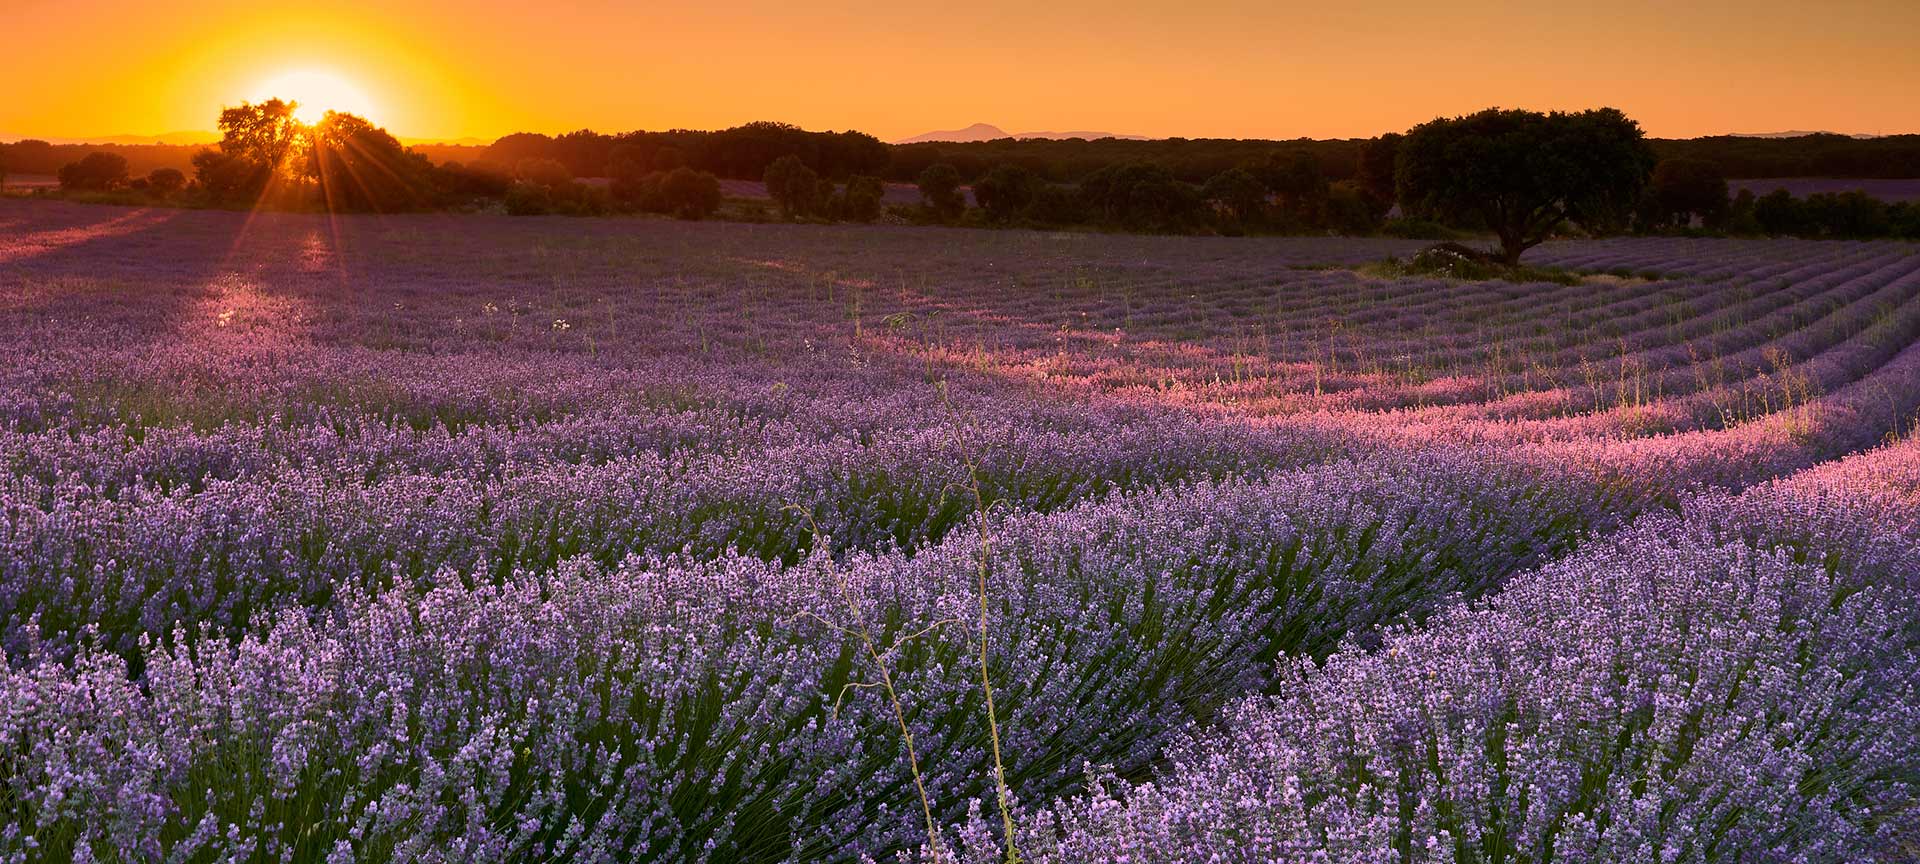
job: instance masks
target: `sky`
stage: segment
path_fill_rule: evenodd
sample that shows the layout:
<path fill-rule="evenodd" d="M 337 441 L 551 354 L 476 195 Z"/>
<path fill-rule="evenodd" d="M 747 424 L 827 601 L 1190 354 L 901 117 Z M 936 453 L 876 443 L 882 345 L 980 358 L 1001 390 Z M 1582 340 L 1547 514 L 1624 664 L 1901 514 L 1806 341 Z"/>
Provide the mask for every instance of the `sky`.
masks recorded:
<path fill-rule="evenodd" d="M 1009 131 L 1081 129 L 1164 137 L 1364 137 L 1490 106 L 1542 109 L 1618 106 L 1657 138 L 1808 129 L 1873 134 L 1920 132 L 1920 0 L 1722 0 L 1593 3 L 1390 0 L 1085 0 L 855 3 L 760 0 L 548 0 L 397 0 L 289 3 L 198 0 L 190 6 L 137 0 L 5 0 L 0 135 L 77 138 L 212 129 L 219 107 L 276 94 L 354 111 L 410 139 L 492 138 L 515 131 L 717 128 L 765 118 L 817 129 L 860 129 L 888 140 L 985 121 Z"/>

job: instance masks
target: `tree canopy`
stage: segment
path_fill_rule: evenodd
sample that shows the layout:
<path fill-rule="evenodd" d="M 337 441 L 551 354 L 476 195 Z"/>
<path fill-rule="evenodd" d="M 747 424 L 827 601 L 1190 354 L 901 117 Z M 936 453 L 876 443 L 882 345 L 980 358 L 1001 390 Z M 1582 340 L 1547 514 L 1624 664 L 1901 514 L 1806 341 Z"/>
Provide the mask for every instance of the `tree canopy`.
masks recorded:
<path fill-rule="evenodd" d="M 1525 250 L 1544 241 L 1563 222 L 1598 230 L 1625 221 L 1644 186 L 1656 159 L 1638 124 L 1616 109 L 1604 108 L 1574 113 L 1490 109 L 1462 117 L 1437 119 L 1411 129 L 1399 146 L 1397 185 L 1400 201 L 1412 211 L 1452 221 L 1482 223 L 1499 237 L 1501 260 L 1514 265 Z"/>

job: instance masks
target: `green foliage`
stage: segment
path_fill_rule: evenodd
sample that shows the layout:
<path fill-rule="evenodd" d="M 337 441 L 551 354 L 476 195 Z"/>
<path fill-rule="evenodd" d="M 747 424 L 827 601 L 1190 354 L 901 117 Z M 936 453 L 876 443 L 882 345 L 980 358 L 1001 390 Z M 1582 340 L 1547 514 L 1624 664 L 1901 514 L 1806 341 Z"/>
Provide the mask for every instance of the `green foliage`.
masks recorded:
<path fill-rule="evenodd" d="M 1397 200 L 1395 184 L 1395 169 L 1400 145 L 1404 137 L 1398 133 L 1389 133 L 1367 141 L 1362 147 L 1356 171 L 1355 182 L 1372 211 L 1376 222 L 1385 218 Z"/>
<path fill-rule="evenodd" d="M 1255 172 L 1277 200 L 1277 212 L 1288 229 L 1305 230 L 1323 224 L 1325 208 L 1330 194 L 1329 183 L 1318 160 L 1310 153 L 1302 149 L 1271 153 Z"/>
<path fill-rule="evenodd" d="M 1037 175 L 1023 167 L 1013 164 L 997 165 L 973 186 L 975 199 L 991 222 L 1006 223 L 1015 220 L 1031 206 L 1043 182 Z"/>
<path fill-rule="evenodd" d="M 501 198 L 514 183 L 512 171 L 504 166 L 482 160 L 474 163 L 446 162 L 434 168 L 434 184 L 443 203 L 454 203 L 477 198 Z"/>
<path fill-rule="evenodd" d="M 1262 224 L 1265 220 L 1269 194 L 1266 186 L 1253 173 L 1241 168 L 1230 168 L 1209 179 L 1202 190 L 1202 197 L 1211 205 L 1223 224 L 1241 228 Z"/>
<path fill-rule="evenodd" d="M 1361 268 L 1362 274 L 1382 278 L 1430 277 L 1471 281 L 1497 280 L 1518 283 L 1534 283 L 1541 282 L 1574 286 L 1582 281 L 1581 275 L 1559 268 L 1544 268 L 1504 264 L 1491 254 L 1455 243 L 1448 242 L 1426 247 L 1404 262 L 1393 258 Z"/>
<path fill-rule="evenodd" d="M 158 198 L 168 198 L 178 194 L 185 189 L 187 182 L 185 175 L 180 170 L 169 168 L 158 168 L 149 173 L 146 178 L 146 192 Z"/>
<path fill-rule="evenodd" d="M 1718 165 L 1704 160 L 1679 158 L 1663 160 L 1656 166 L 1640 207 L 1640 220 L 1643 228 L 1687 227 L 1697 218 L 1709 229 L 1725 228 L 1731 210 L 1727 182 Z"/>
<path fill-rule="evenodd" d="M 962 177 L 954 166 L 942 162 L 928 167 L 918 175 L 917 181 L 924 209 L 938 220 L 945 221 L 958 217 L 965 209 L 966 201 L 960 190 Z"/>
<path fill-rule="evenodd" d="M 321 204 L 330 212 L 394 212 L 423 209 L 434 204 L 434 169 L 426 158 L 405 148 L 390 133 L 355 115 L 331 112 L 310 130 L 308 147 L 300 168 L 301 175 L 315 182 Z"/>
<path fill-rule="evenodd" d="M 552 190 L 572 183 L 574 175 L 568 167 L 557 160 L 544 158 L 529 158 L 520 160 L 515 166 L 514 174 L 516 179 L 523 183 Z"/>
<path fill-rule="evenodd" d="M 1635 205 L 1655 160 L 1638 125 L 1616 109 L 1604 108 L 1575 113 L 1490 109 L 1468 116 L 1430 121 L 1412 129 L 1400 145 L 1396 186 L 1401 203 L 1413 213 L 1453 221 L 1476 215 L 1499 237 L 1505 263 L 1516 264 L 1523 251 L 1543 241 L 1563 223 L 1570 222 L 1594 230 L 1617 224 Z"/>
<path fill-rule="evenodd" d="M 708 217 L 718 210 L 722 196 L 718 179 L 713 174 L 684 167 L 679 167 L 665 173 L 659 185 L 661 198 L 667 212 L 681 219 L 696 220 Z"/>
<path fill-rule="evenodd" d="M 518 181 L 508 189 L 503 201 L 507 214 L 520 216 L 541 215 L 599 216 L 608 214 L 612 209 L 611 195 L 603 188 L 570 181 L 556 186 L 550 186 Z"/>
<path fill-rule="evenodd" d="M 763 178 L 769 196 L 778 207 L 783 218 L 792 219 L 810 218 L 819 215 L 824 202 L 820 192 L 821 181 L 817 173 L 796 156 L 790 154 L 776 159 L 767 166 Z"/>
<path fill-rule="evenodd" d="M 1796 236 L 1812 238 L 1857 239 L 1890 238 L 1920 239 L 1920 203 L 1906 202 L 1888 204 L 1857 190 L 1835 193 L 1818 193 L 1800 200 L 1782 188 L 1755 198 L 1745 191 L 1732 207 L 1737 229 L 1777 236 Z"/>
<path fill-rule="evenodd" d="M 1326 224 L 1337 232 L 1348 235 L 1362 235 L 1371 234 L 1378 230 L 1383 220 L 1374 200 L 1355 181 L 1342 181 L 1331 185 L 1324 213 Z"/>
<path fill-rule="evenodd" d="M 1175 178 L 1162 167 L 1148 163 L 1136 163 L 1102 169 L 1082 182 L 1080 191 L 1092 215 L 1104 223 L 1133 230 L 1178 231 L 1187 229 L 1203 220 L 1202 200 L 1199 191 Z"/>
<path fill-rule="evenodd" d="M 849 179 L 841 200 L 838 215 L 843 218 L 858 222 L 874 222 L 881 215 L 885 189 L 883 182 L 877 177 L 870 175 L 855 175 Z"/>
<path fill-rule="evenodd" d="M 106 191 L 126 186 L 128 179 L 128 165 L 124 157 L 107 152 L 95 152 L 60 169 L 58 177 L 61 188 L 68 191 Z"/>

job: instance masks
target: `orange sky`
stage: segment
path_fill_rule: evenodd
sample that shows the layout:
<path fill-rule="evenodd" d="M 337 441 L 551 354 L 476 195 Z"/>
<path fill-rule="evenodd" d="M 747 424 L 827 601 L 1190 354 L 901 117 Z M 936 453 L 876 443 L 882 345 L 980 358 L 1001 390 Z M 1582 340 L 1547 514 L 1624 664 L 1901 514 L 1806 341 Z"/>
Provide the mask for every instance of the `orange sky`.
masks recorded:
<path fill-rule="evenodd" d="M 201 0 L 188 4 L 104 0 L 8 0 L 1 9 L 0 134 L 75 137 L 209 129 L 220 104 L 260 97 L 261 83 L 296 70 L 344 81 L 373 120 L 412 138 L 494 137 L 505 132 L 724 126 L 755 119 L 783 120 L 811 128 L 858 128 L 887 139 L 982 121 L 1010 130 L 1089 129 L 1131 134 L 1281 138 L 1365 136 L 1483 107 L 1621 107 L 1658 137 L 1812 128 L 1861 133 L 1920 132 L 1920 0 L 1563 3 L 1472 0 L 1329 0 L 1307 4 L 1265 0 L 973 0 L 965 3 L 582 0 L 394 0 L 286 4 Z"/>

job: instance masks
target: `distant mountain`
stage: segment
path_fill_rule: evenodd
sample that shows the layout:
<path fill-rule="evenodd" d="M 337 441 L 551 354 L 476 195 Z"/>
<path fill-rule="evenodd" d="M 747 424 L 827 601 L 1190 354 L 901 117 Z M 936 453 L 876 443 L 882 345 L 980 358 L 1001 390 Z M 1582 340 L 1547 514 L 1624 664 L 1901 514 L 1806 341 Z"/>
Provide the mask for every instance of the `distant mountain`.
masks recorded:
<path fill-rule="evenodd" d="M 478 147 L 490 146 L 496 139 L 475 137 L 453 138 L 421 138 L 401 137 L 397 138 L 404 146 Z"/>
<path fill-rule="evenodd" d="M 1763 133 L 1730 133 L 1729 137 L 1744 138 L 1777 139 L 1805 137 L 1815 135 L 1842 135 L 1857 139 L 1873 139 L 1881 136 L 1866 134 L 1857 134 L 1839 133 L 1827 131 L 1810 131 L 1794 130 L 1790 131 Z"/>
<path fill-rule="evenodd" d="M 56 145 L 106 144 L 121 145 L 169 145 L 176 146 L 210 144 L 218 141 L 221 137 L 215 133 L 197 130 L 184 130 L 153 135 L 139 135 L 125 134 L 84 137 L 55 137 L 0 134 L 0 141 L 43 140 Z"/>
<path fill-rule="evenodd" d="M 932 131 L 895 141 L 896 145 L 927 142 L 973 142 L 997 140 L 1006 138 L 1058 140 L 1072 138 L 1082 138 L 1090 140 L 1109 138 L 1129 140 L 1152 140 L 1146 136 L 1126 135 L 1100 131 L 1040 131 L 1009 133 L 992 124 L 976 123 L 962 129 Z"/>

